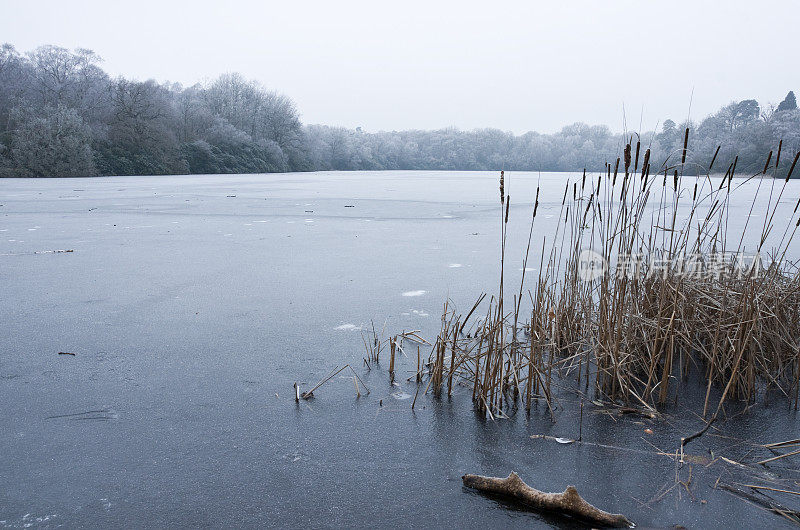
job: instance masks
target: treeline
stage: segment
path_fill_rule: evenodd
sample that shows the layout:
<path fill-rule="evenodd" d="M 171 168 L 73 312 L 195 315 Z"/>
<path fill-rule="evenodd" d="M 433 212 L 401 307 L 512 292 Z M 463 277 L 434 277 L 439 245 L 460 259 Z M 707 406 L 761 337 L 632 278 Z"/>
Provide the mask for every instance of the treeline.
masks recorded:
<path fill-rule="evenodd" d="M 739 155 L 738 168 L 751 173 L 763 166 L 766 155 L 782 139 L 785 150 L 793 152 L 800 148 L 800 114 L 792 92 L 776 107 L 761 107 L 754 99 L 731 103 L 698 123 L 679 123 L 667 119 L 657 132 L 614 133 L 607 127 L 576 123 L 553 134 L 527 133 L 519 136 L 494 129 L 463 131 L 456 129 L 367 133 L 357 129 L 302 124 L 293 100 L 235 74 L 226 74 L 209 83 L 190 86 L 110 77 L 100 66 L 100 57 L 88 50 L 44 46 L 23 55 L 8 43 L 0 47 L 0 176 L 71 176 L 210 173 L 253 173 L 322 170 L 370 170 L 391 169 L 579 171 L 584 168 L 597 171 L 617 155 L 631 133 L 652 151 L 653 167 L 681 151 L 685 127 L 691 128 L 689 164 L 705 168 L 718 145 L 722 164 Z"/>
<path fill-rule="evenodd" d="M 186 88 L 179 85 L 111 78 L 99 66 L 100 59 L 90 50 L 71 50 L 45 45 L 23 56 L 7 43 L 0 50 L 0 170 L 4 176 L 65 176 L 210 173 L 254 173 L 303 170 L 310 169 L 304 131 L 294 104 L 290 99 L 245 80 L 237 74 L 222 75 L 207 86 L 196 85 Z"/>
<path fill-rule="evenodd" d="M 641 142 L 642 150 L 650 148 L 653 169 L 670 165 L 681 156 L 686 128 L 690 129 L 687 157 L 688 171 L 705 173 L 718 146 L 720 148 L 714 169 L 724 171 L 737 155 L 737 174 L 762 170 L 769 151 L 775 149 L 782 139 L 784 152 L 794 154 L 800 147 L 800 116 L 793 91 L 776 107 L 761 108 L 755 100 L 732 102 L 698 123 L 690 121 L 677 124 L 672 120 L 666 120 L 658 131 L 614 133 L 606 126 L 592 126 L 582 123 L 570 125 L 553 134 L 528 133 L 517 135 L 495 129 L 463 131 L 454 128 L 430 131 L 412 131 L 365 133 L 344 128 L 314 125 L 305 127 L 312 167 L 325 170 L 384 169 L 477 170 L 563 171 L 602 170 L 607 162 L 613 162 L 628 141 Z M 784 155 L 781 160 L 782 167 L 791 163 L 791 156 Z"/>

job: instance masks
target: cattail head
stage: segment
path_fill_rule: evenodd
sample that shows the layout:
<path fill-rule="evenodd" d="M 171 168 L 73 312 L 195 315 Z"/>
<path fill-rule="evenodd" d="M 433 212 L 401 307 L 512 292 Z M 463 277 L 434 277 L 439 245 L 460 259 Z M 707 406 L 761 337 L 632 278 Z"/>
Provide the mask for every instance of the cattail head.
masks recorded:
<path fill-rule="evenodd" d="M 769 167 L 773 152 L 771 149 L 770 151 L 763 169 L 762 174 L 766 174 L 767 171 Z"/>
<path fill-rule="evenodd" d="M 630 167 L 631 161 L 631 143 L 627 143 L 624 152 L 624 164 L 625 172 L 628 173 Z"/>
<path fill-rule="evenodd" d="M 504 178 L 504 171 L 501 170 L 500 179 L 499 189 L 500 191 L 500 197 L 501 203 L 503 203 L 505 199 Z"/>
<path fill-rule="evenodd" d="M 709 173 L 710 173 L 719 152 L 721 148 L 721 144 L 720 146 L 719 144 L 713 156 L 710 164 L 708 169 Z"/>
<path fill-rule="evenodd" d="M 732 180 L 734 175 L 735 169 L 738 162 L 738 156 L 736 156 L 733 163 L 730 174 L 728 178 L 727 185 L 727 189 L 728 193 L 730 193 L 731 185 Z"/>
<path fill-rule="evenodd" d="M 689 132 L 689 128 L 687 127 L 685 131 L 685 134 L 683 146 L 681 165 L 685 164 L 686 159 L 688 142 Z"/>
<path fill-rule="evenodd" d="M 509 214 L 510 200 L 510 196 L 509 194 L 505 203 L 506 208 L 505 215 L 505 219 L 504 221 L 507 225 L 508 221 Z"/>
<path fill-rule="evenodd" d="M 636 147 L 635 158 L 634 167 L 634 171 L 638 171 L 638 166 L 641 142 L 637 141 Z"/>
<path fill-rule="evenodd" d="M 647 165 L 648 167 L 651 151 L 649 148 L 645 151 L 642 168 L 642 176 L 644 176 Z"/>
<path fill-rule="evenodd" d="M 782 138 L 779 142 L 778 150 L 777 151 L 775 165 L 776 169 L 778 168 L 780 160 L 780 158 L 782 150 Z"/>
<path fill-rule="evenodd" d="M 794 159 L 787 174 L 785 181 L 786 183 L 790 179 L 793 172 L 800 156 L 800 151 L 798 151 L 798 152 L 794 158 Z"/>
<path fill-rule="evenodd" d="M 720 183 L 720 185 L 718 189 L 721 189 L 725 184 L 727 180 L 733 166 L 733 163 L 731 163 L 725 173 Z"/>

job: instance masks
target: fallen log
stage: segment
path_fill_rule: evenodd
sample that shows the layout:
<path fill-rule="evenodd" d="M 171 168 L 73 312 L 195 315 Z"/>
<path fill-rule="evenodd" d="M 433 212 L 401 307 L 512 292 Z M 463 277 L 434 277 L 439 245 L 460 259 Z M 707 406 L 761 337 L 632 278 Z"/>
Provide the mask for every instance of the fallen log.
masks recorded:
<path fill-rule="evenodd" d="M 595 507 L 584 500 L 573 486 L 568 486 L 563 493 L 546 493 L 528 486 L 515 472 L 511 472 L 509 476 L 505 478 L 491 477 L 469 474 L 462 476 L 463 485 L 484 492 L 510 497 L 537 510 L 555 512 L 574 517 L 589 522 L 608 527 L 624 527 L 631 528 L 635 525 L 622 514 L 614 514 L 606 512 Z"/>

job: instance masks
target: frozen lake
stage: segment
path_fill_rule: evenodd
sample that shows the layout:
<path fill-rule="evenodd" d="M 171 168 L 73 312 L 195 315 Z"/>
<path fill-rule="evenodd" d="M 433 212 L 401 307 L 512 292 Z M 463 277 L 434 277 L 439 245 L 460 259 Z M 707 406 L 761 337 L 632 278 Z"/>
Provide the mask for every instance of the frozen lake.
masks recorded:
<path fill-rule="evenodd" d="M 360 331 L 373 320 L 389 334 L 417 328 L 433 339 L 446 298 L 467 312 L 481 291 L 495 292 L 498 278 L 499 197 L 496 173 L 411 171 L 219 176 L 129 177 L 82 179 L 0 179 L 0 451 L 0 526 L 163 527 L 167 526 L 394 527 L 569 527 L 567 520 L 520 511 L 461 488 L 464 472 L 506 476 L 513 469 L 536 488 L 559 492 L 572 483 L 587 500 L 607 510 L 625 513 L 640 526 L 687 527 L 791 526 L 789 522 L 711 487 L 720 472 L 695 464 L 693 497 L 679 488 L 655 500 L 676 478 L 676 464 L 653 450 L 674 451 L 680 438 L 703 424 L 691 414 L 653 423 L 634 416 L 614 418 L 587 407 L 583 421 L 583 439 L 642 451 L 622 451 L 594 445 L 562 445 L 529 437 L 535 434 L 577 437 L 576 396 L 564 393 L 553 424 L 545 406 L 503 421 L 487 421 L 471 413 L 470 392 L 459 390 L 451 400 L 421 396 L 412 412 L 413 382 L 392 386 L 384 369 L 366 371 Z M 535 187 L 541 180 L 542 194 L 536 234 L 538 240 L 555 224 L 568 174 L 510 174 L 506 184 L 512 200 L 506 283 L 517 289 Z M 798 419 L 781 398 L 725 422 L 718 434 L 694 443 L 691 450 L 710 461 L 712 448 L 737 461 L 753 449 L 739 439 L 772 442 L 798 437 Z M 351 379 L 335 378 L 299 406 L 293 399 L 293 382 L 307 390 L 334 367 L 351 363 L 372 392 L 357 399 Z M 800 183 L 791 182 L 784 197 L 789 215 L 800 192 Z M 411 374 L 417 360 L 400 356 L 398 374 Z M 751 214 L 744 202 L 736 224 Z M 751 215 L 763 222 L 763 211 L 756 208 Z M 529 262 L 538 266 L 538 250 Z"/>

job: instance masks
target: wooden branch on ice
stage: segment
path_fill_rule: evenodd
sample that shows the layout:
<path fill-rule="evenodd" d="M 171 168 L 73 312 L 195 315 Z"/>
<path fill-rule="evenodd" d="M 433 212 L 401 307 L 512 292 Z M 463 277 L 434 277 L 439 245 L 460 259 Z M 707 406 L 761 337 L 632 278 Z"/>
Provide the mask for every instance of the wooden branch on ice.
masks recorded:
<path fill-rule="evenodd" d="M 701 430 L 689 436 L 681 438 L 681 452 L 684 446 L 693 440 L 701 436 L 706 433 L 711 426 L 715 421 L 718 415 L 715 413 Z"/>
<path fill-rule="evenodd" d="M 584 500 L 573 486 L 568 486 L 563 493 L 546 493 L 528 486 L 515 472 L 511 472 L 509 476 L 505 478 L 490 477 L 468 474 L 462 477 L 463 485 L 480 491 L 501 495 L 512 498 L 537 510 L 556 512 L 596 524 L 609 527 L 624 527 L 631 528 L 635 525 L 623 515 L 608 513 L 593 506 Z"/>
<path fill-rule="evenodd" d="M 684 460 L 684 446 L 693 440 L 700 437 L 708 431 L 708 430 L 715 421 L 717 417 L 717 413 L 715 412 L 706 424 L 703 429 L 689 436 L 681 438 L 680 449 L 680 460 L 682 464 Z"/>

